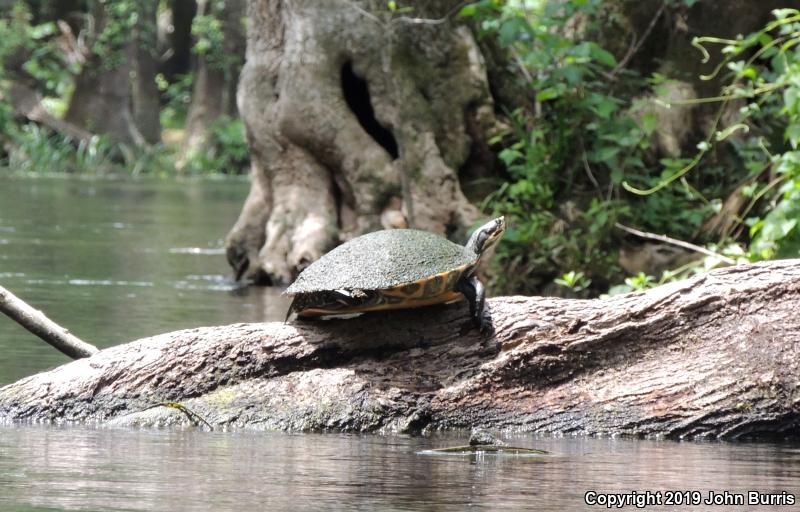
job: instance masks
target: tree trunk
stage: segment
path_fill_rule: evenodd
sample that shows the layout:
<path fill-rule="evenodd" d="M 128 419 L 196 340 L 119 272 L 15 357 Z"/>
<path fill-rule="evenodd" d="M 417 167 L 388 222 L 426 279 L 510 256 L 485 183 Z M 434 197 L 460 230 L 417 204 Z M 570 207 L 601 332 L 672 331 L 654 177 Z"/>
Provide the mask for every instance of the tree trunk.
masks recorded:
<path fill-rule="evenodd" d="M 236 270 L 246 269 L 250 278 L 273 283 L 290 281 L 300 269 L 343 240 L 382 227 L 412 226 L 461 238 L 479 215 L 460 190 L 458 171 L 466 161 L 473 143 L 467 130 L 469 118 L 484 132 L 495 123 L 482 57 L 470 31 L 453 20 L 461 2 L 450 0 L 405 2 L 414 7 L 413 18 L 388 11 L 386 2 L 374 0 L 249 0 L 248 9 L 249 27 L 246 63 L 239 84 L 239 108 L 247 130 L 252 159 L 254 189 L 227 241 L 229 260 Z"/>
<path fill-rule="evenodd" d="M 158 143 L 161 139 L 160 110 L 160 94 L 155 80 L 158 66 L 157 53 L 157 38 L 156 29 L 158 0 L 145 0 L 138 3 L 139 16 L 134 36 L 134 71 L 135 75 L 132 81 L 132 100 L 134 121 L 146 142 L 152 144 Z"/>
<path fill-rule="evenodd" d="M 69 107 L 65 116 L 65 121 L 97 134 L 106 134 L 118 142 L 138 146 L 143 144 L 144 140 L 134 121 L 131 109 L 131 97 L 130 74 L 134 48 L 129 39 L 119 48 L 114 47 L 111 51 L 122 53 L 115 58 L 102 57 L 94 53 L 90 55 L 75 83 L 75 90 L 71 98 Z M 97 37 L 106 25 L 106 15 L 103 2 L 92 2 L 91 15 L 94 20 L 95 33 L 90 37 Z"/>
<path fill-rule="evenodd" d="M 209 131 L 215 121 L 224 114 L 231 115 L 230 106 L 233 101 L 229 96 L 235 88 L 241 66 L 245 43 L 242 18 L 245 12 L 244 0 L 229 0 L 224 3 L 224 7 L 220 10 L 213 9 L 212 4 L 205 0 L 200 0 L 198 4 L 197 16 L 209 15 L 221 19 L 224 38 L 223 47 L 211 50 L 219 52 L 224 59 L 212 59 L 205 55 L 197 55 L 191 103 L 188 113 L 184 141 L 177 167 L 182 170 L 196 151 L 208 151 L 208 141 Z M 218 172 L 226 172 L 224 168 Z"/>
<path fill-rule="evenodd" d="M 169 0 L 170 24 L 168 35 L 168 41 L 169 51 L 161 69 L 167 80 L 171 83 L 176 81 L 178 75 L 190 73 L 192 65 L 191 51 L 192 45 L 191 27 L 197 10 L 197 2 L 193 0 Z"/>
<path fill-rule="evenodd" d="M 28 86 L 22 81 L 14 81 L 9 88 L 9 102 L 13 106 L 15 114 L 24 118 L 29 121 L 40 124 L 60 134 L 68 137 L 76 143 L 92 141 L 93 134 L 79 127 L 62 120 L 49 113 L 41 102 L 41 95 L 34 89 Z"/>
<path fill-rule="evenodd" d="M 800 259 L 729 267 L 690 280 L 606 300 L 575 300 L 535 297 L 509 297 L 489 300 L 496 332 L 492 338 L 481 337 L 471 326 L 466 304 L 367 315 L 358 319 L 287 324 L 243 324 L 170 333 L 101 351 L 96 355 L 0 388 L 0 420 L 98 421 L 102 423 L 152 425 L 185 423 L 186 417 L 170 409 L 151 407 L 163 401 L 178 401 L 215 426 L 294 430 L 407 431 L 478 426 L 555 433 L 646 435 L 679 438 L 703 437 L 736 438 L 765 435 L 797 435 L 800 418 L 800 315 Z"/>

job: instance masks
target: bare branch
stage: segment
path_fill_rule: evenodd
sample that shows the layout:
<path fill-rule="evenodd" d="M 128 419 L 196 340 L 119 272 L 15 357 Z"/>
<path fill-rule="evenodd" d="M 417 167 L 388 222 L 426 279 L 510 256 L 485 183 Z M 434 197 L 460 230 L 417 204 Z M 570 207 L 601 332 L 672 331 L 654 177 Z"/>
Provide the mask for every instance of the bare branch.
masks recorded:
<path fill-rule="evenodd" d="M 623 225 L 619 223 L 615 223 L 615 227 L 622 230 L 640 237 L 658 241 L 681 247 L 713 257 L 717 258 L 722 261 L 730 265 L 736 264 L 735 260 L 700 246 L 694 244 L 669 237 L 665 235 L 660 235 L 642 231 Z"/>
<path fill-rule="evenodd" d="M 62 327 L 51 320 L 40 311 L 35 309 L 0 285 L 0 311 L 21 325 L 26 329 L 71 358 L 76 359 L 90 356 L 98 352 L 97 348 L 81 340 Z"/>

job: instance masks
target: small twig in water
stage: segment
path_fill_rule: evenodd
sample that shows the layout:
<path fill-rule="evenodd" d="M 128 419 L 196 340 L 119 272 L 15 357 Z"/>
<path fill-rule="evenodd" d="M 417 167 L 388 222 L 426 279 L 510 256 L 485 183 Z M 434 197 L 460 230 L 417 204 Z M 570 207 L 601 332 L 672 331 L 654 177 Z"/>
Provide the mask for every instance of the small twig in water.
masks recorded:
<path fill-rule="evenodd" d="M 214 431 L 212 425 L 201 416 L 185 406 L 177 402 L 160 402 L 144 409 L 142 412 L 159 407 L 163 407 L 175 409 L 183 413 L 195 426 L 199 426 L 201 423 L 208 427 L 209 430 Z"/>

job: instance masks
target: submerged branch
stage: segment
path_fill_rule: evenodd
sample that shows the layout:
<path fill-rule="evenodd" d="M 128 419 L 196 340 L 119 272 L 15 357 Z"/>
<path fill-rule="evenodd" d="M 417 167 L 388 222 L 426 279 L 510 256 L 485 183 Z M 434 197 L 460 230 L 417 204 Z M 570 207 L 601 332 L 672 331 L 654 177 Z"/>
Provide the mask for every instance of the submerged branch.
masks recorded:
<path fill-rule="evenodd" d="M 62 327 L 51 320 L 40 311 L 35 309 L 0 285 L 0 311 L 21 325 L 26 329 L 71 358 L 75 359 L 89 357 L 98 352 L 97 348 L 81 340 Z"/>

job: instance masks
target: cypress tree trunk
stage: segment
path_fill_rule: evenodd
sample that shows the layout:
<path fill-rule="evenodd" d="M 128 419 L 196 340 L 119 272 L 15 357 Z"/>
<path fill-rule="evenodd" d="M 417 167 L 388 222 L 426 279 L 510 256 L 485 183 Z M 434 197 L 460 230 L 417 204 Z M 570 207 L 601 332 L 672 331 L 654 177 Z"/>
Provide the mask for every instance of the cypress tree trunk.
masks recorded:
<path fill-rule="evenodd" d="M 249 0 L 248 9 L 249 27 L 246 62 L 239 85 L 239 109 L 245 122 L 252 159 L 253 187 L 240 217 L 227 238 L 228 257 L 237 274 L 270 283 L 288 282 L 304 267 L 341 241 L 378 228 L 411 226 L 461 238 L 479 215 L 460 190 L 459 173 L 478 137 L 495 124 L 483 60 L 471 32 L 455 20 L 461 2 L 449 0 L 405 2 L 415 10 L 409 15 L 389 11 L 384 0 Z"/>
<path fill-rule="evenodd" d="M 158 68 L 157 53 L 156 17 L 158 4 L 157 0 L 143 0 L 138 3 L 139 17 L 134 36 L 134 76 L 132 80 L 132 100 L 134 118 L 136 125 L 147 143 L 153 144 L 159 142 L 161 134 L 160 117 L 160 94 L 155 80 Z"/>
<path fill-rule="evenodd" d="M 64 120 L 96 134 L 107 134 L 117 141 L 132 145 L 143 145 L 144 139 L 135 122 L 131 107 L 131 87 L 130 83 L 131 63 L 134 58 L 134 47 L 128 34 L 126 41 L 120 45 L 116 44 L 110 50 L 113 54 L 113 59 L 92 52 L 76 81 L 75 88 Z M 104 4 L 94 0 L 90 11 L 96 31 L 89 36 L 96 39 L 105 27 L 108 19 Z"/>

